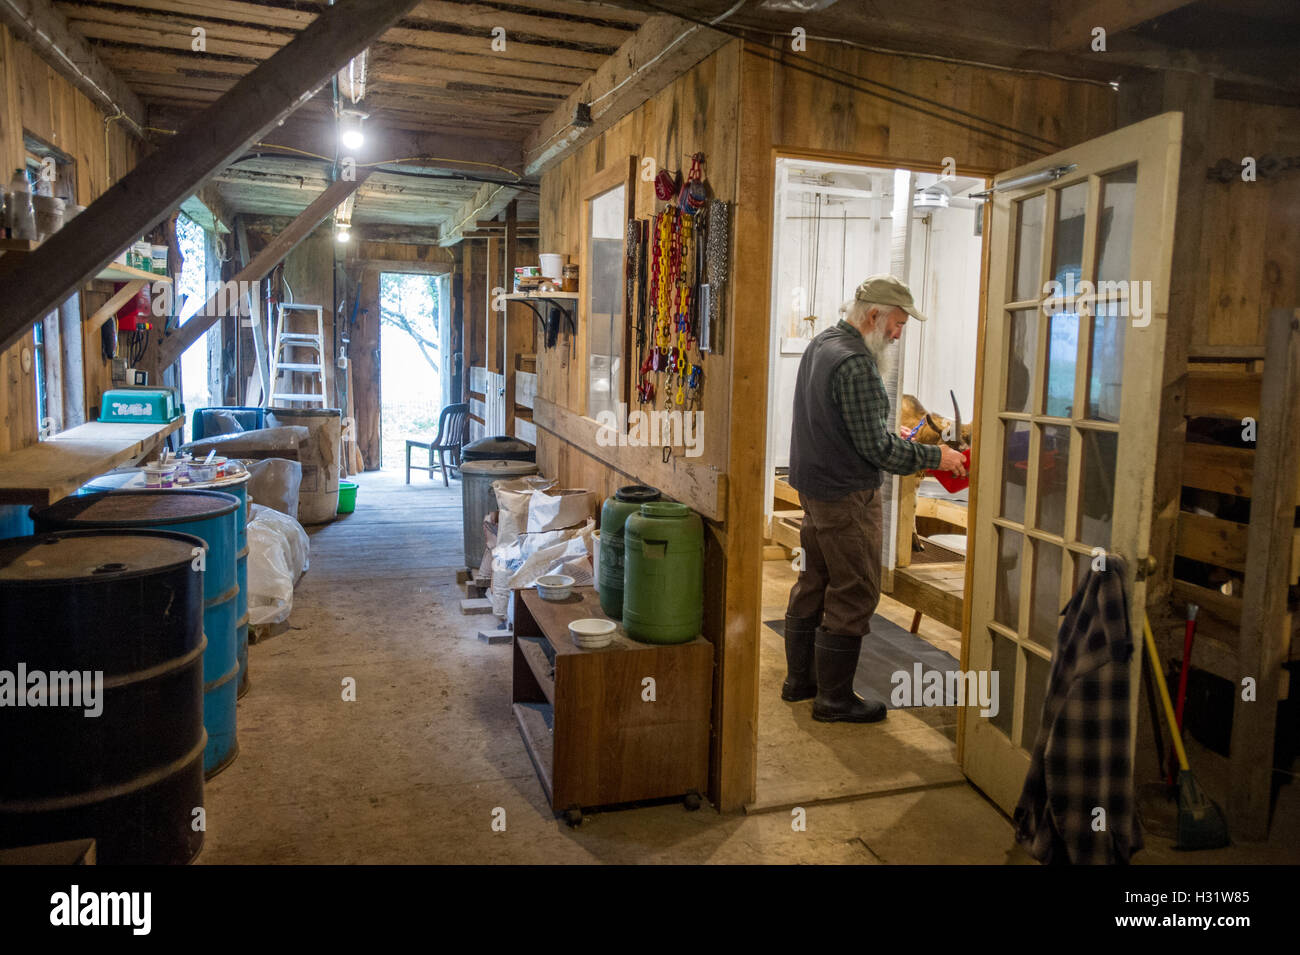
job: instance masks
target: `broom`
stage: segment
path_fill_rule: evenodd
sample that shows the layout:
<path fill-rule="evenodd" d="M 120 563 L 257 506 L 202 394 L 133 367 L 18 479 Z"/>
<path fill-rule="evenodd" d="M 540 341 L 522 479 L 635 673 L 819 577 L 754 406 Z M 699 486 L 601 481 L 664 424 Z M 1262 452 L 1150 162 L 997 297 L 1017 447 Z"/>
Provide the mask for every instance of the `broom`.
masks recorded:
<path fill-rule="evenodd" d="M 1204 794 L 1190 769 L 1152 631 L 1144 614 L 1144 636 L 1178 761 L 1179 771 L 1176 782 L 1178 811 L 1176 848 L 1188 850 L 1221 848 L 1230 844 L 1226 822 L 1220 808 Z"/>

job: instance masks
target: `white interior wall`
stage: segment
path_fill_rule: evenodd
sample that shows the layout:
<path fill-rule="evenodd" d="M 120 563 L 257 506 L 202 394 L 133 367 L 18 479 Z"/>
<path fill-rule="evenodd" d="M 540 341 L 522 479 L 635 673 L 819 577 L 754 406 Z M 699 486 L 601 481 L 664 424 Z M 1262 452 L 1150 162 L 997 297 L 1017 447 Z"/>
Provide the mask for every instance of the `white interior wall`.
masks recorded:
<path fill-rule="evenodd" d="M 953 207 L 932 210 L 914 232 L 910 284 L 921 312 L 929 318 L 928 323 L 909 322 L 906 328 L 907 341 L 904 374 L 904 393 L 915 395 L 927 409 L 947 417 L 953 415 L 949 389 L 955 393 L 965 422 L 970 422 L 974 406 L 975 359 L 977 344 L 982 238 L 974 234 L 975 221 L 980 210 Z"/>
<path fill-rule="evenodd" d="M 781 230 L 777 239 L 775 331 L 780 338 L 774 366 L 772 446 L 769 453 L 773 467 L 788 467 L 794 385 L 802 352 L 810 337 L 831 327 L 840 319 L 839 309 L 865 277 L 889 271 L 890 211 L 888 199 L 870 198 L 823 197 L 819 255 L 816 269 L 811 266 L 807 245 L 815 239 L 815 194 L 787 191 L 782 204 Z M 890 173 L 885 171 L 861 182 L 878 196 Z M 802 316 L 815 313 L 818 319 L 810 330 Z"/>

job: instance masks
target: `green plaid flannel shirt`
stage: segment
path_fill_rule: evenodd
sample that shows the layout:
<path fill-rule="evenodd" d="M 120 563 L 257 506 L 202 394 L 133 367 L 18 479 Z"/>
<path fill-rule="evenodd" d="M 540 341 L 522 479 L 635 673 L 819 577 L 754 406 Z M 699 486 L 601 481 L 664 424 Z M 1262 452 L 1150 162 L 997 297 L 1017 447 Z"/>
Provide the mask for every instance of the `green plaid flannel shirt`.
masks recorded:
<path fill-rule="evenodd" d="M 869 353 L 844 360 L 836 371 L 833 382 L 833 395 L 857 451 L 866 461 L 881 471 L 898 474 L 909 474 L 940 467 L 941 453 L 939 446 L 913 443 L 894 433 L 891 427 L 892 417 L 888 398 L 873 356 Z M 851 325 L 841 320 L 838 327 L 860 334 Z"/>

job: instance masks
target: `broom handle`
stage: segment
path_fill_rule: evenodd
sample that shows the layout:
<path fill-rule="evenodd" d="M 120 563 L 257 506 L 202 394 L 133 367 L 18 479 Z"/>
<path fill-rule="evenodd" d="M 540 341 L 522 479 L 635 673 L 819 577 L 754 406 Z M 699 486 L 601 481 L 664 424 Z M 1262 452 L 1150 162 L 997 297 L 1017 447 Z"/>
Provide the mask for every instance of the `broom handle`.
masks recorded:
<path fill-rule="evenodd" d="M 1173 742 L 1178 758 L 1180 769 L 1185 772 L 1189 770 L 1189 765 L 1183 745 L 1174 710 L 1160 662 L 1155 642 L 1148 620 L 1144 614 L 1144 633 L 1147 650 L 1152 659 L 1155 677 L 1165 711 Z"/>

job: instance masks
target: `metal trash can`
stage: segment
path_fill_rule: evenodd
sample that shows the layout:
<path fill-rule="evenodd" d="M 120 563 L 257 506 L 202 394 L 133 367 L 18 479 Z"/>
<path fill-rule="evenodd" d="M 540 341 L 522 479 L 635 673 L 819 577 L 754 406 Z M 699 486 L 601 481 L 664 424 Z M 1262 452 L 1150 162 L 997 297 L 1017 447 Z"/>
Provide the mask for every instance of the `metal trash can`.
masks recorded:
<path fill-rule="evenodd" d="M 500 479 L 520 477 L 537 473 L 537 465 L 528 461 L 501 459 L 464 462 L 461 467 L 463 502 L 463 530 L 466 567 L 474 570 L 480 566 L 486 546 L 482 525 L 484 517 L 498 507 L 492 487 L 493 482 Z"/>
<path fill-rule="evenodd" d="M 536 462 L 536 449 L 534 445 L 516 438 L 505 436 L 492 436 L 478 439 L 464 446 L 461 453 L 461 461 L 466 462 L 496 460 L 504 460 Z"/>

